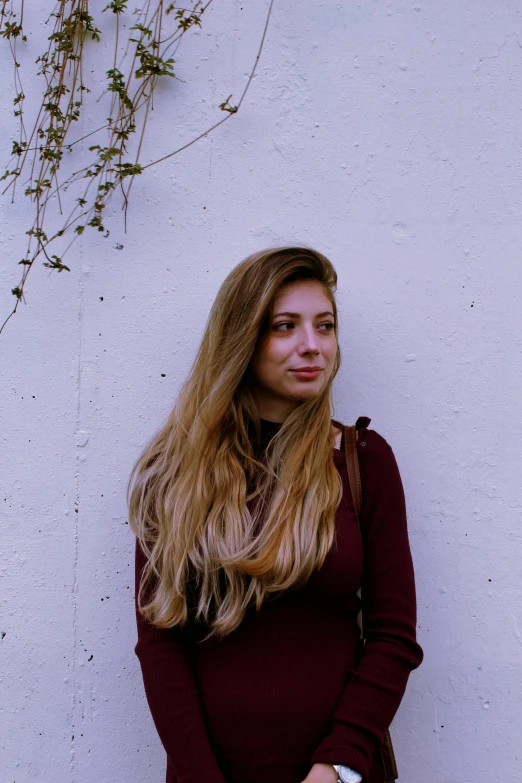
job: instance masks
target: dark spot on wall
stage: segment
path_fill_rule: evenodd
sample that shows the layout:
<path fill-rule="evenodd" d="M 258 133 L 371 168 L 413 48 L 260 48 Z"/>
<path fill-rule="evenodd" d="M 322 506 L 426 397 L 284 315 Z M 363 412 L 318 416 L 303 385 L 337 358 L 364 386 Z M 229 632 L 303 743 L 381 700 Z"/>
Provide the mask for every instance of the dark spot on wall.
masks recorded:
<path fill-rule="evenodd" d="M 166 374 L 165 373 L 161 373 L 161 377 L 166 377 Z"/>
<path fill-rule="evenodd" d="M 3 631 L 1 633 L 1 639 L 4 639 L 6 635 L 6 633 L 7 632 Z"/>
<path fill-rule="evenodd" d="M 100 301 L 103 301 L 104 299 L 102 295 L 100 298 L 99 296 Z"/>
<path fill-rule="evenodd" d="M 93 654 L 90 654 L 92 655 L 88 658 L 88 662 L 90 662 L 93 658 Z"/>

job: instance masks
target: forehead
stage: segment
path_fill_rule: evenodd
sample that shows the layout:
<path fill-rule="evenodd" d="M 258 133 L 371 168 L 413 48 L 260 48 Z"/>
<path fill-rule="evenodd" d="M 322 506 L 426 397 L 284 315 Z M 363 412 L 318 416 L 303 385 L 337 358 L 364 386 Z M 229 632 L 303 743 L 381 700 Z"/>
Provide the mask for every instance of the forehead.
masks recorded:
<path fill-rule="evenodd" d="M 331 300 L 322 284 L 316 280 L 302 280 L 298 281 L 294 281 L 282 287 L 276 296 L 273 303 L 273 311 L 280 308 L 297 310 L 300 308 L 308 309 L 310 307 L 320 306 L 324 309 L 332 309 L 331 304 Z"/>

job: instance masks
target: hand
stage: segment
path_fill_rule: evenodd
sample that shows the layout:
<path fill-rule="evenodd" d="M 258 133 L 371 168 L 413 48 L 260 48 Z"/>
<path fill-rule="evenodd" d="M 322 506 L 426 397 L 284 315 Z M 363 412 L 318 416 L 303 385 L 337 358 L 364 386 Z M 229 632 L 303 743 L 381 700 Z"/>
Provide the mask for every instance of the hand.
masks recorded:
<path fill-rule="evenodd" d="M 337 783 L 338 778 L 337 773 L 333 766 L 334 765 L 323 763 L 315 763 L 312 767 L 308 775 L 302 783 Z"/>

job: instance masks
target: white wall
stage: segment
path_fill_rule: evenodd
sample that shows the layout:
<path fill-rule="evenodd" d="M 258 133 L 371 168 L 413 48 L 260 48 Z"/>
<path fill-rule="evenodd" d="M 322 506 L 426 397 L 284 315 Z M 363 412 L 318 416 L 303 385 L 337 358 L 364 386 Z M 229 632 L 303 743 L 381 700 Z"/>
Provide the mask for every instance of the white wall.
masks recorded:
<path fill-rule="evenodd" d="M 164 778 L 164 757 L 145 702 L 134 644 L 132 535 L 126 522 L 125 487 L 130 469 L 142 446 L 167 415 L 194 355 L 213 298 L 226 273 L 251 251 L 279 243 L 308 243 L 330 256 L 338 270 L 344 365 L 336 381 L 336 416 L 347 422 L 366 414 L 394 448 L 405 486 L 418 593 L 419 639 L 426 651 L 392 726 L 403 783 L 462 783 L 515 781 L 520 770 L 522 627 L 521 602 L 521 258 L 522 16 L 516 0 L 433 3 L 365 0 L 359 3 L 276 2 L 259 68 L 241 111 L 213 134 L 135 181 L 126 235 L 119 206 L 111 208 L 109 240 L 87 232 L 66 260 L 72 271 L 58 275 L 38 266 L 30 274 L 25 301 L 0 338 L 2 396 L 1 449 L 1 780 L 7 783 L 156 783 Z M 217 1 L 177 54 L 180 82 L 165 84 L 150 122 L 144 162 L 176 148 L 222 116 L 216 106 L 231 93 L 237 101 L 254 59 L 268 4 Z M 0 316 L 9 312 L 31 213 L 20 193 L 16 204 L 1 200 Z M 15 132 L 10 103 L 12 70 L 4 41 L 0 60 L 2 146 L 5 161 Z M 46 43 L 40 8 L 32 10 L 26 68 Z M 90 129 L 107 112 L 95 102 L 81 127 Z M 91 56 L 101 68 L 110 50 L 101 43 Z M 35 104 L 38 82 L 28 77 L 26 102 Z"/>

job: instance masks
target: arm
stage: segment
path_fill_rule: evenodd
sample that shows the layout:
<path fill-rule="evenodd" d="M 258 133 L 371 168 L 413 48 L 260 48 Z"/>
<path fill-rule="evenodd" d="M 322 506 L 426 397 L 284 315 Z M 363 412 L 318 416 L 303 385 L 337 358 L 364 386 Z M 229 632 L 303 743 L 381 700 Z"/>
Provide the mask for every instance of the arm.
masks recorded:
<path fill-rule="evenodd" d="M 190 641 L 188 629 L 177 627 L 166 629 L 156 628 L 140 615 L 137 606 L 137 596 L 143 567 L 146 561 L 140 545 L 136 540 L 135 570 L 136 578 L 135 600 L 138 640 L 135 650 L 140 662 L 147 699 L 156 728 L 176 775 L 178 783 L 225 783 L 209 740 L 202 712 L 196 679 L 193 671 L 190 654 Z"/>
<path fill-rule="evenodd" d="M 349 679 L 335 710 L 330 733 L 323 740 L 312 757 L 312 763 L 331 763 L 347 765 L 361 774 L 365 781 L 369 778 L 372 759 L 402 700 L 410 672 L 421 664 L 424 654 L 416 639 L 416 599 L 414 573 L 408 537 L 404 492 L 397 464 L 391 448 L 382 436 L 372 430 L 364 429 L 359 434 L 357 445 L 363 492 L 361 521 L 364 555 L 364 571 L 362 587 L 364 625 L 366 641 L 362 655 L 357 665 L 351 670 Z"/>

